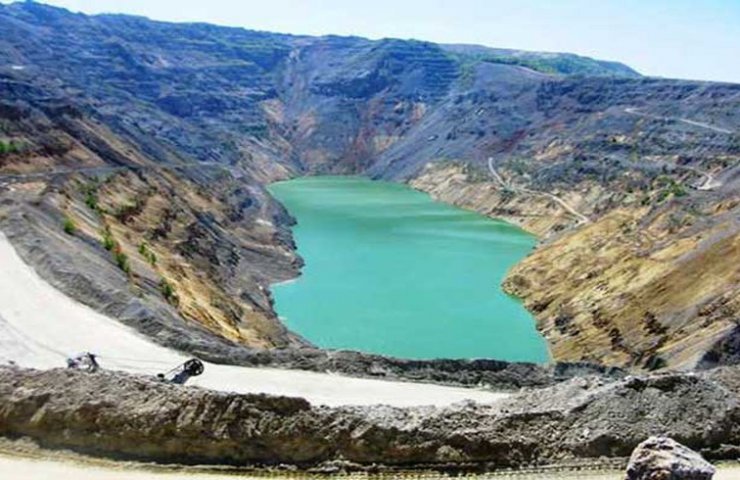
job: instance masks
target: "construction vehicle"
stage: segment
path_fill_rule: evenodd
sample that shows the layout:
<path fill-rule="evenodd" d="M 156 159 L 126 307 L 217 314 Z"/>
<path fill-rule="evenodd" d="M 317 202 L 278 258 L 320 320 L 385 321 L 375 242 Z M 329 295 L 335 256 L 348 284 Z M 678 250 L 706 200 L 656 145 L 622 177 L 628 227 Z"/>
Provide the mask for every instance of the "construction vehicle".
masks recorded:
<path fill-rule="evenodd" d="M 88 352 L 84 352 L 72 357 L 71 357 L 66 360 L 68 368 L 75 369 L 91 373 L 97 372 L 100 368 L 95 354 Z"/>
<path fill-rule="evenodd" d="M 162 381 L 173 384 L 183 385 L 191 378 L 202 374 L 204 370 L 204 365 L 200 360 L 193 358 L 172 369 L 167 372 L 158 374 L 157 377 Z"/>

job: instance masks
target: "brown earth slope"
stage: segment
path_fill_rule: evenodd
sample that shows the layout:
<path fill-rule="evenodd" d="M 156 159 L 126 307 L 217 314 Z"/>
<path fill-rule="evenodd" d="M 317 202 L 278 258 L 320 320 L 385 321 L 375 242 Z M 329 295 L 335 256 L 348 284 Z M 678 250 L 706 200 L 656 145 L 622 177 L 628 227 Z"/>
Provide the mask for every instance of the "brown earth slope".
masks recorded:
<path fill-rule="evenodd" d="M 721 194 L 702 198 L 672 197 L 658 201 L 665 191 L 659 188 L 642 193 L 648 201 L 630 202 L 594 215 L 590 210 L 594 202 L 611 193 L 600 186 L 587 185 L 576 191 L 561 190 L 556 193 L 571 206 L 589 212 L 593 220 L 583 223 L 543 193 L 524 192 L 504 187 L 495 180 L 477 181 L 461 167 L 453 165 L 428 169 L 409 183 L 443 200 L 494 217 L 504 218 L 541 237 L 543 241 L 534 253 L 512 269 L 504 283 L 506 291 L 524 299 L 526 307 L 537 317 L 538 328 L 548 340 L 554 358 L 561 361 L 594 361 L 607 364 L 650 369 L 669 367 L 680 368 L 706 367 L 733 360 L 737 355 L 738 323 L 740 319 L 740 197 L 734 185 Z"/>
<path fill-rule="evenodd" d="M 142 146 L 106 128 L 93 116 L 50 91 L 33 88 L 23 94 L 24 106 L 0 113 L 7 123 L 6 130 L 23 149 L 0 155 L 0 225 L 25 258 L 64 291 L 154 336 L 165 343 L 206 349 L 209 342 L 218 345 L 218 338 L 253 347 L 270 348 L 302 344 L 285 330 L 272 310 L 268 287 L 271 282 L 293 277 L 299 264 L 286 226 L 291 218 L 261 189 L 237 178 L 238 173 L 216 164 L 197 164 L 172 154 L 164 159 L 142 150 Z M 5 101 L 13 100 L 9 94 L 19 83 L 7 82 Z M 212 333 L 200 338 L 199 331 Z"/>

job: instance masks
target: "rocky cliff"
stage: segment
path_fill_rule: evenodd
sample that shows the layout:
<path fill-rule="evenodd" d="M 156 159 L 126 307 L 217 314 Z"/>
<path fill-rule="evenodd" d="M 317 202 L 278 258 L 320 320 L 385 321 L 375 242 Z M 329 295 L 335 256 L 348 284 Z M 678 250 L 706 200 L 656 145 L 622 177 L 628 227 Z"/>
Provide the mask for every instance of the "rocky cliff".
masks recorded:
<path fill-rule="evenodd" d="M 0 226 L 27 260 L 60 289 L 169 345 L 230 359 L 238 346 L 264 348 L 304 346 L 279 323 L 270 303 L 269 283 L 295 276 L 299 267 L 288 228 L 292 219 L 263 189 L 270 181 L 314 173 L 359 173 L 395 181 L 407 181 L 445 201 L 513 221 L 544 238 L 541 247 L 510 274 L 506 289 L 523 297 L 558 359 L 595 361 L 638 368 L 689 367 L 738 361 L 739 271 L 740 86 L 646 78 L 622 65 L 563 54 L 543 54 L 412 41 L 290 36 L 197 24 L 171 24 L 120 15 L 85 16 L 31 2 L 0 6 Z"/>

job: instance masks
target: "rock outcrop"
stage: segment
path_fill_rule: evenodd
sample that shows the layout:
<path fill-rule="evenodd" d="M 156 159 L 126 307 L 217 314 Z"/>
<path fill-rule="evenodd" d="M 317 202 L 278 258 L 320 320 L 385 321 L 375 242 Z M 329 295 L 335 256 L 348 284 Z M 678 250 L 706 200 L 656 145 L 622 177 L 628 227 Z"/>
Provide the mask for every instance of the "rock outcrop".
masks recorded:
<path fill-rule="evenodd" d="M 636 448 L 631 457 L 625 480 L 712 480 L 716 470 L 712 465 L 702 458 L 699 454 L 671 439 L 664 436 L 656 436 L 644 441 Z"/>
<path fill-rule="evenodd" d="M 722 458 L 740 446 L 740 433 L 737 429 L 740 411 L 737 395 L 727 386 L 739 383 L 740 369 L 725 369 L 720 377 L 680 374 L 629 378 L 609 383 L 594 377 L 578 378 L 547 389 L 528 390 L 488 406 L 470 403 L 443 408 L 346 407 L 332 408 L 312 405 L 303 400 L 259 395 L 240 395 L 162 384 L 152 379 L 111 372 L 91 374 L 68 370 L 37 371 L 0 367 L 0 436 L 29 436 L 45 447 L 70 449 L 102 456 L 191 464 L 272 465 L 288 464 L 306 468 L 340 464 L 349 469 L 415 469 L 430 468 L 448 471 L 477 471 L 540 465 L 595 462 L 605 458 L 626 459 L 642 440 L 661 431 L 712 458 Z"/>

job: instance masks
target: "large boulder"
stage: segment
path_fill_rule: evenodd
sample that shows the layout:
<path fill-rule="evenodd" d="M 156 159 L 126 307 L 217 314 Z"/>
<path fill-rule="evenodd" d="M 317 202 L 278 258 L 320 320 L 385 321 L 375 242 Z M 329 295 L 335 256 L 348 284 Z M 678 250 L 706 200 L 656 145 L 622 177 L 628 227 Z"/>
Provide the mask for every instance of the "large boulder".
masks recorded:
<path fill-rule="evenodd" d="M 663 436 L 655 436 L 641 443 L 634 451 L 631 456 L 627 471 L 626 480 L 711 480 L 715 472 L 715 468 L 694 451 L 670 438 Z"/>

